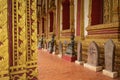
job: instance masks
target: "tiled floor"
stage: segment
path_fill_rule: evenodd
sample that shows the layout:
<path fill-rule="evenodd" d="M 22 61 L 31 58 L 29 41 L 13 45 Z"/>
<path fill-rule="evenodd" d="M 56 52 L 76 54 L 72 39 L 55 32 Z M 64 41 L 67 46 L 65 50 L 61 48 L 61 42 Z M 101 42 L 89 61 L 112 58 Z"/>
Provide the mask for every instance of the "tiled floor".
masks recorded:
<path fill-rule="evenodd" d="M 120 80 L 120 78 L 118 79 L 112 79 L 108 77 L 103 75 L 102 72 L 95 72 L 85 68 L 83 66 L 72 63 L 69 62 L 62 59 L 55 55 L 49 54 L 45 52 L 41 51 L 39 51 L 38 57 L 39 57 L 38 61 L 39 73 L 39 77 L 38 75 L 39 80 Z"/>

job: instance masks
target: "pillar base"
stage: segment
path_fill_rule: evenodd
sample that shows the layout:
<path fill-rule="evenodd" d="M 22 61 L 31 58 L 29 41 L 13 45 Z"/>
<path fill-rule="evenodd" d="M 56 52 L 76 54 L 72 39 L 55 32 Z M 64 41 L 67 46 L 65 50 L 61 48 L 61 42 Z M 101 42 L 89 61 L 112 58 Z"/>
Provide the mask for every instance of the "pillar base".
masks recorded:
<path fill-rule="evenodd" d="M 102 66 L 93 66 L 87 63 L 85 63 L 84 66 L 85 67 L 96 72 L 101 71 L 102 70 Z"/>
<path fill-rule="evenodd" d="M 114 78 L 118 77 L 118 72 L 112 72 L 104 69 L 103 72 L 103 74 L 109 77 Z"/>
<path fill-rule="evenodd" d="M 80 61 L 76 60 L 75 63 L 78 64 L 83 65 L 84 63 L 84 61 Z"/>
<path fill-rule="evenodd" d="M 77 61 L 77 56 L 73 56 L 65 54 L 65 55 L 62 56 L 62 58 L 66 60 L 71 62 L 75 62 L 76 59 Z"/>

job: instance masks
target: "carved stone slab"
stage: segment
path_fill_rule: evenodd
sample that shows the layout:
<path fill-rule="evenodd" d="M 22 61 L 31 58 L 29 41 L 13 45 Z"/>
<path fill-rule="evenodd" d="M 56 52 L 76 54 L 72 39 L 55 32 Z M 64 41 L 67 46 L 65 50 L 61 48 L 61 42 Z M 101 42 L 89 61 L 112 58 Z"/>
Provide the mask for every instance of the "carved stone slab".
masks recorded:
<path fill-rule="evenodd" d="M 88 49 L 88 58 L 87 63 L 93 66 L 98 66 L 99 64 L 98 65 L 99 53 L 97 44 L 93 41 L 92 41 L 89 46 Z"/>
<path fill-rule="evenodd" d="M 59 54 L 62 54 L 63 52 L 63 45 L 60 41 L 59 43 Z"/>
<path fill-rule="evenodd" d="M 79 42 L 77 45 L 77 59 L 78 61 L 82 61 L 82 44 Z"/>
<path fill-rule="evenodd" d="M 112 40 L 111 39 L 106 42 L 104 47 L 105 47 L 104 51 L 105 49 L 105 69 L 112 72 L 114 69 L 113 70 L 114 66 L 113 68 L 114 64 L 115 50 L 115 46 Z"/>
<path fill-rule="evenodd" d="M 44 48 L 47 49 L 47 43 L 44 43 Z"/>

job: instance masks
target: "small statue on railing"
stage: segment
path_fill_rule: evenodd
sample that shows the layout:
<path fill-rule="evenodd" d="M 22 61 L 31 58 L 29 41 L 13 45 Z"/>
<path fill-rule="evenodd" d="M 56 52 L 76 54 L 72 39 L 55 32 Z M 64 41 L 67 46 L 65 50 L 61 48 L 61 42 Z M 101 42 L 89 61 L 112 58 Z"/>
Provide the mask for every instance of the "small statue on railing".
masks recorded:
<path fill-rule="evenodd" d="M 43 34 L 42 36 L 38 43 L 38 49 L 40 49 L 44 48 L 44 39 Z"/>
<path fill-rule="evenodd" d="M 48 48 L 48 49 L 51 54 L 54 50 L 55 42 L 55 34 L 53 34 L 52 37 L 51 41 L 49 41 Z"/>
<path fill-rule="evenodd" d="M 73 55 L 71 56 L 76 55 L 75 52 L 74 48 L 75 44 L 74 35 L 71 35 L 71 41 L 68 45 L 68 46 L 66 50 L 66 54 Z"/>

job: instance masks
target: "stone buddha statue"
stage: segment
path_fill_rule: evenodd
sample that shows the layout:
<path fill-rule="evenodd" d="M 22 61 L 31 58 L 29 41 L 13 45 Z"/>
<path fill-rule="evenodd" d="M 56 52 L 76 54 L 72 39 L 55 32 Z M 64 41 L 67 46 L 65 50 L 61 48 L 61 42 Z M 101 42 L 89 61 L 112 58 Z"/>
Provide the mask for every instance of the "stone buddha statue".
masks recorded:
<path fill-rule="evenodd" d="M 53 34 L 52 37 L 51 41 L 49 41 L 48 48 L 49 52 L 52 53 L 54 49 L 55 41 L 55 34 Z"/>
<path fill-rule="evenodd" d="M 44 48 L 44 43 L 43 45 L 44 40 L 43 35 L 42 36 L 38 43 L 38 48 L 40 49 Z"/>
<path fill-rule="evenodd" d="M 71 41 L 68 45 L 68 46 L 66 50 L 66 54 L 73 55 L 75 55 L 74 45 L 75 47 L 74 35 L 71 35 Z"/>

